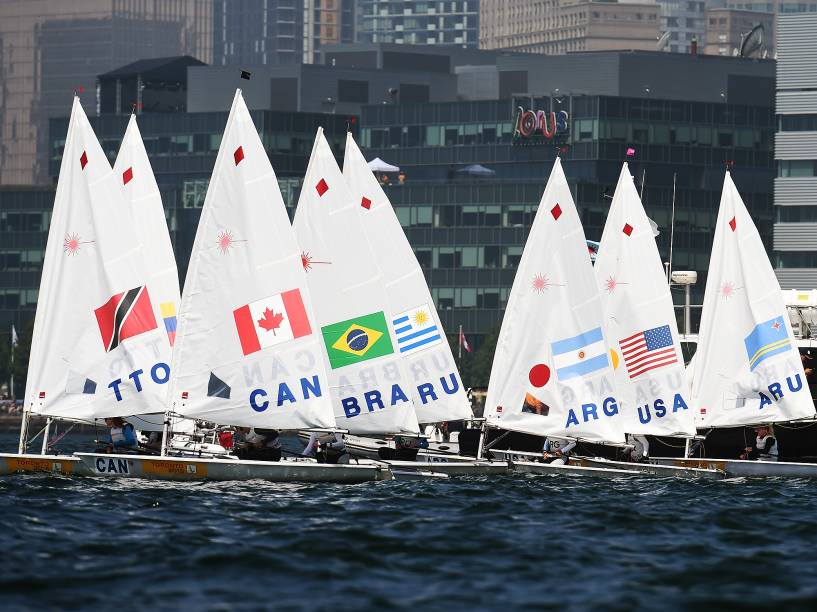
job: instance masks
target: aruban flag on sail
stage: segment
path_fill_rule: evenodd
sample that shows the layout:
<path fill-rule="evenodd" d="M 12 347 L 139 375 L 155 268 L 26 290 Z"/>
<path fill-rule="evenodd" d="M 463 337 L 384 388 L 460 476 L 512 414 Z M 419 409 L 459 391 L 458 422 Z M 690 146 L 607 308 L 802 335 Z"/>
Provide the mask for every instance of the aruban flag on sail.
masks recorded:
<path fill-rule="evenodd" d="M 400 354 L 407 355 L 428 348 L 442 342 L 442 337 L 439 329 L 435 322 L 427 302 L 401 313 L 392 318 L 392 325 Z"/>
<path fill-rule="evenodd" d="M 629 377 L 632 379 L 646 372 L 672 364 L 677 363 L 677 356 L 669 324 L 643 331 L 619 341 Z"/>
<path fill-rule="evenodd" d="M 790 350 L 791 344 L 782 315 L 754 326 L 752 331 L 744 340 L 749 363 L 750 372 L 754 370 L 761 362 L 770 357 Z"/>
<path fill-rule="evenodd" d="M 554 342 L 551 345 L 557 376 L 561 382 L 572 378 L 589 374 L 608 367 L 609 363 L 601 328 L 597 327 L 581 334 Z"/>
<path fill-rule="evenodd" d="M 106 353 L 114 350 L 122 341 L 140 334 L 157 328 L 157 324 L 146 286 L 141 286 L 113 296 L 102 306 L 94 310 Z"/>
<path fill-rule="evenodd" d="M 312 334 L 310 324 L 299 289 L 294 289 L 255 301 L 234 310 L 234 317 L 239 338 L 244 356 L 284 342 Z"/>

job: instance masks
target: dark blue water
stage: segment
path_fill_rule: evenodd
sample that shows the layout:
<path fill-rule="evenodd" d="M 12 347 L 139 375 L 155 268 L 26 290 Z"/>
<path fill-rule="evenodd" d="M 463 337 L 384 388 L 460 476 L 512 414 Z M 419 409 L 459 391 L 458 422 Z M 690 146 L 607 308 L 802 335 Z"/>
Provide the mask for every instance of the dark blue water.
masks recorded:
<path fill-rule="evenodd" d="M 0 479 L 0 609 L 189 609 L 215 610 L 294 609 L 339 611 L 395 609 L 459 610 L 463 609 L 644 610 L 699 609 L 783 610 L 817 608 L 817 528 L 817 483 L 803 480 L 741 480 L 707 482 L 646 478 L 603 480 L 521 475 L 441 481 L 389 482 L 349 486 L 273 484 L 260 481 L 233 483 L 174 483 L 154 481 L 81 479 L 36 475 Z M 0 445 L 5 451 L 14 446 L 15 436 L 0 434 Z"/>

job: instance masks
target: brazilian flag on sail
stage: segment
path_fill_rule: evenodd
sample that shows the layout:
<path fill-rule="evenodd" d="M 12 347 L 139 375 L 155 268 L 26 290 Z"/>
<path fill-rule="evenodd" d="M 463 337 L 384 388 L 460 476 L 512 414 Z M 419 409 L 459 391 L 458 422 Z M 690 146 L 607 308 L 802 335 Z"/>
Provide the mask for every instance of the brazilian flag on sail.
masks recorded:
<path fill-rule="evenodd" d="M 328 325 L 321 328 L 332 370 L 338 368 L 394 353 L 384 313 L 381 311 Z"/>

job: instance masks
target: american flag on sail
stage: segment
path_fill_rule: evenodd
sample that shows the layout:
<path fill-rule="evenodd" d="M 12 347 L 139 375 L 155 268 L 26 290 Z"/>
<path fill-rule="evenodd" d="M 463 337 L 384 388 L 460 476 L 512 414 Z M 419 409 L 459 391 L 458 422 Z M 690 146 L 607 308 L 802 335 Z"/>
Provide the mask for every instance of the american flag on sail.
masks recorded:
<path fill-rule="evenodd" d="M 629 337 L 619 341 L 628 374 L 631 379 L 652 370 L 667 366 L 678 362 L 675 348 L 669 325 L 654 328 L 639 332 Z"/>

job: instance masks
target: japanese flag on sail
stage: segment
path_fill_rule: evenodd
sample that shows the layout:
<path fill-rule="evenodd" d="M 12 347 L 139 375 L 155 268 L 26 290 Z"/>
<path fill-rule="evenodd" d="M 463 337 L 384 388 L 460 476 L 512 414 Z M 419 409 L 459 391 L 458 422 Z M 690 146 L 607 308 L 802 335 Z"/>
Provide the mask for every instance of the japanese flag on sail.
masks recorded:
<path fill-rule="evenodd" d="M 299 289 L 293 289 L 252 302 L 234 310 L 234 318 L 243 354 L 247 355 L 275 345 L 311 334 L 311 327 Z"/>

